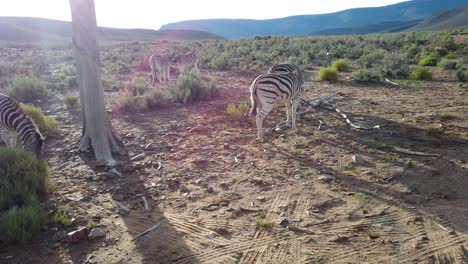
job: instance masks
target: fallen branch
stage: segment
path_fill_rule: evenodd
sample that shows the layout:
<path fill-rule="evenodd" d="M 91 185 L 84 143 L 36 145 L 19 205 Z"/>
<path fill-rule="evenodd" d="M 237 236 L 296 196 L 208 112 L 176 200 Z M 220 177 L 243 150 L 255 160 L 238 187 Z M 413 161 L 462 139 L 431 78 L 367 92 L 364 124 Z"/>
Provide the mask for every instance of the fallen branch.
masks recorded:
<path fill-rule="evenodd" d="M 149 209 L 148 201 L 147 200 L 145 196 L 141 196 L 142 199 L 144 204 L 145 211 L 148 211 Z"/>
<path fill-rule="evenodd" d="M 242 212 L 259 212 L 263 211 L 263 209 L 253 208 L 240 207 L 239 210 Z"/>
<path fill-rule="evenodd" d="M 160 226 L 160 222 L 158 222 L 158 223 L 154 225 L 146 230 L 139 234 L 130 241 L 132 241 L 136 240 L 136 239 L 145 235 L 149 233 L 154 230 Z"/>
<path fill-rule="evenodd" d="M 430 157 L 439 157 L 439 155 L 434 153 L 426 153 L 413 151 L 397 147 L 393 147 L 393 150 L 396 152 L 404 154 L 419 156 Z"/>
<path fill-rule="evenodd" d="M 401 86 L 397 83 L 391 81 L 387 78 L 386 77 L 385 81 L 395 86 L 399 87 Z"/>

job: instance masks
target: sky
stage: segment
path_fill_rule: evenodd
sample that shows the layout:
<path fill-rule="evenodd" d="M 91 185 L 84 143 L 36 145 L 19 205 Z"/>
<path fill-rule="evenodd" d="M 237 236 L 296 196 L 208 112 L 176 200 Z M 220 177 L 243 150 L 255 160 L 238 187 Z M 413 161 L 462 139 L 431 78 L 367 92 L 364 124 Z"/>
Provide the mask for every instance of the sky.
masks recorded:
<path fill-rule="evenodd" d="M 230 0 L 226 1 L 220 0 L 95 0 L 97 21 L 99 26 L 122 28 L 137 28 L 158 29 L 164 24 L 186 20 L 220 18 L 269 19 L 295 15 L 320 14 L 334 12 L 357 7 L 369 7 L 382 6 L 405 1 L 403 0 L 283 0 Z M 69 21 L 71 20 L 69 0 L 0 0 L 0 16 L 19 16 L 38 17 Z"/>

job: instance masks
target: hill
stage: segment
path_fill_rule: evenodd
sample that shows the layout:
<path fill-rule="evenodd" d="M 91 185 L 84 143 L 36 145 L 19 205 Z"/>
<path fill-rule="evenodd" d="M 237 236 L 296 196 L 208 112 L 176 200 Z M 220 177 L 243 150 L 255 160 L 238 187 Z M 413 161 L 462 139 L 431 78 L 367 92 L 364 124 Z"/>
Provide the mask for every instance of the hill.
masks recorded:
<path fill-rule="evenodd" d="M 351 9 L 333 13 L 316 15 L 306 15 L 264 20 L 234 19 L 218 19 L 196 20 L 184 21 L 162 25 L 161 30 L 176 29 L 199 30 L 213 33 L 229 39 L 248 38 L 255 36 L 275 35 L 284 36 L 296 36 L 307 35 L 314 32 L 330 29 L 365 26 L 371 24 L 379 24 L 385 22 L 394 21 L 397 17 L 399 21 L 406 22 L 426 18 L 436 13 L 447 10 L 468 5 L 468 0 L 415 0 L 381 7 Z"/>
<path fill-rule="evenodd" d="M 413 31 L 433 31 L 455 29 L 468 29 L 468 7 L 459 8 L 441 12 L 433 15 L 429 17 L 414 27 L 413 27 L 408 30 Z"/>
<path fill-rule="evenodd" d="M 399 32 L 413 27 L 423 20 L 414 20 L 412 21 L 395 21 L 385 22 L 377 24 L 372 24 L 361 26 L 353 27 L 337 28 L 324 30 L 310 33 L 310 35 L 344 35 L 359 34 L 380 33 L 384 33 Z"/>
<path fill-rule="evenodd" d="M 70 41 L 72 36 L 72 29 L 71 22 L 39 18 L 21 17 L 0 17 L 0 41 L 48 42 L 55 42 Z M 194 30 L 161 30 L 139 29 L 121 29 L 102 27 L 98 27 L 98 40 L 120 41 L 125 40 L 135 41 L 142 40 L 156 40 L 160 39 L 173 40 L 192 40 L 215 39 L 223 39 L 221 37 L 211 33 Z"/>

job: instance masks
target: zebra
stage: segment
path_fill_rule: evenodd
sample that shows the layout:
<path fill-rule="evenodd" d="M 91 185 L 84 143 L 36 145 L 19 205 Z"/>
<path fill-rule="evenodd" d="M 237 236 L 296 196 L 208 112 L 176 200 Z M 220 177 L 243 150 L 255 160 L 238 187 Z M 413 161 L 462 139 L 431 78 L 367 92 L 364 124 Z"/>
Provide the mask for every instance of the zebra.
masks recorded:
<path fill-rule="evenodd" d="M 296 70 L 292 72 L 280 73 L 270 73 L 259 75 L 252 83 L 250 87 L 251 99 L 251 108 L 249 113 L 250 117 L 256 114 L 256 124 L 258 132 L 257 140 L 263 140 L 263 129 L 262 125 L 263 121 L 266 117 L 274 108 L 280 104 L 286 104 L 286 113 L 287 117 L 286 124 L 288 127 L 291 121 L 292 130 L 296 130 L 296 110 L 300 102 L 300 97 L 302 90 L 302 79 L 299 78 L 300 73 Z"/>
<path fill-rule="evenodd" d="M 7 95 L 0 93 L 0 137 L 7 146 L 12 148 L 17 147 L 17 139 L 18 137 L 21 141 L 22 148 L 35 154 L 37 158 L 41 158 L 43 151 L 44 143 L 44 139 L 34 122 L 21 108 L 18 102 Z"/>
<path fill-rule="evenodd" d="M 297 65 L 288 63 L 279 63 L 281 64 L 276 64 L 269 68 L 268 73 L 276 73 L 280 74 L 285 73 L 297 71 L 298 77 L 302 85 L 303 77 L 301 71 Z"/>
<path fill-rule="evenodd" d="M 175 56 L 174 61 L 178 68 L 180 73 L 184 75 L 185 69 L 192 66 L 196 69 L 197 73 L 200 73 L 199 66 L 199 55 L 195 52 L 187 52 L 189 53 L 182 54 Z"/>
<path fill-rule="evenodd" d="M 156 71 L 159 71 L 158 76 L 159 82 L 166 80 L 170 81 L 170 77 L 171 57 L 166 53 L 161 54 L 163 55 L 155 54 L 151 55 L 149 59 L 149 63 L 151 71 L 152 79 L 152 85 L 154 85 L 156 80 Z"/>

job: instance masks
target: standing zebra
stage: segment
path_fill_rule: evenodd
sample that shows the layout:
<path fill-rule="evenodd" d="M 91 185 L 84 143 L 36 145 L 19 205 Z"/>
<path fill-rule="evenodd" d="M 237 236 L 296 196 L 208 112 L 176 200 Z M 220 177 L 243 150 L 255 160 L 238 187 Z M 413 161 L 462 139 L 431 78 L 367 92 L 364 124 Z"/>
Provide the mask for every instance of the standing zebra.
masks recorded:
<path fill-rule="evenodd" d="M 267 115 L 276 107 L 281 104 L 285 104 L 287 117 L 286 123 L 288 127 L 291 121 L 291 124 L 294 131 L 296 128 L 296 110 L 299 104 L 302 87 L 302 79 L 298 77 L 301 75 L 296 69 L 292 72 L 280 73 L 273 73 L 263 74 L 257 77 L 252 83 L 250 87 L 251 97 L 251 103 L 250 116 L 256 115 L 256 122 L 258 133 L 258 139 L 263 140 L 263 129 L 262 124 Z"/>
<path fill-rule="evenodd" d="M 29 116 L 27 116 L 16 101 L 7 95 L 0 93 L 0 137 L 8 147 L 17 147 L 17 138 L 19 138 L 24 149 L 34 153 L 39 158 L 41 158 L 44 144 L 44 139 L 34 122 Z"/>
<path fill-rule="evenodd" d="M 198 73 L 200 72 L 199 67 L 199 55 L 195 52 L 189 52 L 184 54 L 178 55 L 175 57 L 174 61 L 178 68 L 180 73 L 184 75 L 185 70 L 190 67 L 194 67 Z"/>
<path fill-rule="evenodd" d="M 152 85 L 154 85 L 156 80 L 156 71 L 158 71 L 158 76 L 159 82 L 161 82 L 167 78 L 168 81 L 170 81 L 170 73 L 171 59 L 169 55 L 165 53 L 161 54 L 163 55 L 155 54 L 151 55 L 149 59 L 149 64 L 151 69 L 152 81 Z"/>
<path fill-rule="evenodd" d="M 302 85 L 303 77 L 301 71 L 298 66 L 294 64 L 285 63 L 281 63 L 273 66 L 268 70 L 268 73 L 275 73 L 282 74 L 296 71 L 299 79 L 301 82 Z"/>

